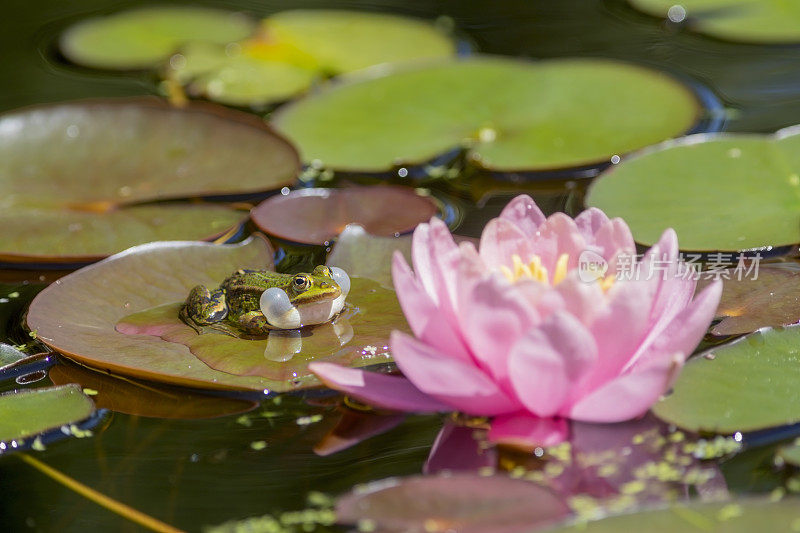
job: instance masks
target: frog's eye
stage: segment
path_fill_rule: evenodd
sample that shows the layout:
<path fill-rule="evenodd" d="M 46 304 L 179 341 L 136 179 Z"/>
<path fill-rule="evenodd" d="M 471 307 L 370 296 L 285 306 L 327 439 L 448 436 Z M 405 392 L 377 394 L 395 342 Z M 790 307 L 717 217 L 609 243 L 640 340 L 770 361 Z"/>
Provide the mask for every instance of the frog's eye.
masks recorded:
<path fill-rule="evenodd" d="M 293 282 L 294 288 L 297 290 L 306 290 L 310 285 L 310 279 L 303 275 L 299 275 L 294 277 Z"/>

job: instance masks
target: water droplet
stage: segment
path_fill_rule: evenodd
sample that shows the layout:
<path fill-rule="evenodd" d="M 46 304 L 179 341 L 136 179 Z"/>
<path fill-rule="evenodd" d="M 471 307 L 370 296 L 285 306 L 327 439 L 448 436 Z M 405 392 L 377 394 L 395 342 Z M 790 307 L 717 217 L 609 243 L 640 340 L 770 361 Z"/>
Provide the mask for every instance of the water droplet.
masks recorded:
<path fill-rule="evenodd" d="M 674 23 L 679 23 L 684 21 L 687 15 L 686 9 L 681 5 L 673 5 L 668 9 L 667 16 L 670 21 Z"/>
<path fill-rule="evenodd" d="M 408 173 L 408 170 L 405 168 L 400 168 L 398 171 L 398 176 L 402 178 L 407 177 Z"/>
<path fill-rule="evenodd" d="M 80 134 L 80 130 L 78 126 L 73 124 L 69 125 L 66 129 L 66 133 L 69 138 L 76 138 Z"/>

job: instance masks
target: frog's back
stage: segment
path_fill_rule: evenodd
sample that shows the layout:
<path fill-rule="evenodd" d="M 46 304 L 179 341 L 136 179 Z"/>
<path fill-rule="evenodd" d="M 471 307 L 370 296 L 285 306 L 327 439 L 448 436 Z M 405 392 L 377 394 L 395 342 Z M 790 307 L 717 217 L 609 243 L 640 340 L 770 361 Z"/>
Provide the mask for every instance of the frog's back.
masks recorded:
<path fill-rule="evenodd" d="M 260 299 L 262 292 L 271 287 L 284 287 L 287 281 L 291 276 L 270 271 L 263 271 L 242 269 L 235 272 L 221 284 L 220 288 L 225 290 L 226 298 L 229 308 L 233 314 L 245 313 L 260 310 Z"/>

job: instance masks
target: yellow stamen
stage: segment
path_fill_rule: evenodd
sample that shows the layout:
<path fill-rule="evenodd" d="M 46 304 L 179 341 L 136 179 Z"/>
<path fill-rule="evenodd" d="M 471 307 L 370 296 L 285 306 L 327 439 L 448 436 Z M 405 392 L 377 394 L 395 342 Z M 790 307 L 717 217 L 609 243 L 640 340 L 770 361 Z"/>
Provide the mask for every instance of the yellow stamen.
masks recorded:
<path fill-rule="evenodd" d="M 600 286 L 603 292 L 607 292 L 613 285 L 616 279 L 614 275 L 609 275 L 604 278 L 605 279 L 600 280 Z"/>
<path fill-rule="evenodd" d="M 512 256 L 512 266 L 510 267 L 503 265 L 499 267 L 501 273 L 512 283 L 522 280 L 531 280 L 546 284 L 555 286 L 562 282 L 568 275 L 569 254 L 561 254 L 557 259 L 551 281 L 548 270 L 543 264 L 540 256 L 533 256 L 526 265 L 520 256 L 516 254 Z M 603 278 L 598 276 L 597 280 L 603 292 L 607 292 L 614 283 L 616 279 L 614 275 L 609 275 Z"/>
<path fill-rule="evenodd" d="M 561 254 L 557 260 L 554 272 L 553 279 L 553 285 L 558 285 L 566 277 L 567 273 L 568 264 L 569 258 L 568 254 Z"/>

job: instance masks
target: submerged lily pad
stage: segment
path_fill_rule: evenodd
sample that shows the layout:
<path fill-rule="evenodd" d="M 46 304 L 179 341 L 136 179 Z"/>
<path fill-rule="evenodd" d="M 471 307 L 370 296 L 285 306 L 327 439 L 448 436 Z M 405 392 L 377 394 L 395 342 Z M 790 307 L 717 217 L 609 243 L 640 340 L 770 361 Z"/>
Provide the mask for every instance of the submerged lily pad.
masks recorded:
<path fill-rule="evenodd" d="M 377 236 L 390 237 L 412 231 L 419 223 L 426 222 L 439 211 L 434 201 L 405 187 L 385 186 L 373 186 L 336 189 L 302 189 L 268 198 L 252 210 L 251 218 L 262 231 L 286 240 L 308 244 L 325 244 L 344 231 L 348 224 L 358 224 L 370 234 Z"/>
<path fill-rule="evenodd" d="M 431 476 L 417 476 L 384 480 L 359 487 L 339 499 L 336 506 L 338 521 L 344 524 L 367 523 L 384 532 L 410 532 L 419 533 L 435 531 L 481 532 L 488 531 L 508 533 L 520 531 L 530 531 L 564 518 L 568 513 L 568 507 L 550 491 L 536 484 L 503 476 L 480 476 L 475 473 Z"/>
<path fill-rule="evenodd" d="M 800 518 L 800 502 L 795 498 L 788 498 L 777 502 L 766 499 L 745 499 L 708 503 L 697 502 L 676 504 L 666 508 L 646 510 L 639 512 L 608 517 L 601 520 L 578 521 L 575 525 L 546 531 L 557 532 L 580 532 L 595 533 L 645 530 L 649 533 L 701 532 L 706 533 L 750 533 L 754 531 L 794 531 Z"/>
<path fill-rule="evenodd" d="M 223 44 L 242 39 L 251 34 L 255 26 L 254 22 L 242 14 L 220 10 L 196 7 L 170 7 L 162 6 L 130 10 L 103 17 L 92 18 L 72 26 L 61 36 L 60 45 L 62 53 L 73 62 L 90 67 L 123 70 L 148 68 L 154 66 L 174 52 L 182 44 L 197 40 Z"/>
<path fill-rule="evenodd" d="M 160 200 L 259 192 L 293 184 L 299 165 L 294 149 L 256 118 L 208 105 L 173 109 L 156 100 L 138 99 L 129 100 L 69 103 L 43 106 L 0 115 L 0 223 L 6 229 L 0 238 L 0 259 L 7 261 L 73 261 L 97 259 L 143 242 L 167 239 L 210 239 L 227 231 L 244 220 L 243 212 L 220 204 L 166 203 Z"/>
<path fill-rule="evenodd" d="M 739 431 L 751 431 L 800 422 L 800 389 L 797 385 L 800 381 L 800 327 L 789 327 L 781 329 L 761 331 L 692 359 L 686 364 L 669 396 L 654 405 L 653 412 L 661 419 L 691 431 L 704 431 L 729 434 Z"/>
<path fill-rule="evenodd" d="M 341 10 L 292 10 L 274 14 L 264 20 L 259 31 L 251 38 L 229 46 L 204 42 L 190 43 L 170 60 L 167 76 L 189 85 L 189 92 L 201 94 L 213 100 L 233 105 L 264 104 L 285 100 L 309 88 L 316 79 L 339 74 L 383 63 L 446 58 L 455 55 L 455 45 L 452 40 L 427 22 L 393 15 Z"/>
<path fill-rule="evenodd" d="M 780 131 L 774 136 L 742 134 L 696 135 L 665 143 L 625 160 L 602 174 L 590 187 L 586 204 L 601 208 L 610 216 L 622 217 L 629 225 L 637 242 L 648 245 L 656 242 L 665 228 L 670 227 L 676 229 L 682 250 L 740 250 L 764 247 L 777 247 L 800 243 L 800 158 L 797 154 L 800 147 L 800 136 L 795 128 Z"/>
<path fill-rule="evenodd" d="M 78 422 L 91 416 L 95 410 L 92 400 L 83 393 L 78 385 L 70 384 L 61 386 L 31 389 L 0 395 L 0 442 L 24 439 L 66 425 Z"/>
<path fill-rule="evenodd" d="M 304 364 L 315 356 L 343 364 L 360 365 L 387 361 L 386 345 L 391 329 L 404 327 L 404 320 L 394 293 L 368 280 L 353 279 L 348 300 L 349 307 L 334 323 L 306 329 L 280 332 L 264 340 L 247 340 L 211 333 L 199 335 L 177 317 L 178 307 L 193 286 L 200 284 L 214 287 L 239 268 L 273 269 L 271 248 L 264 239 L 254 237 L 242 244 L 222 245 L 194 242 L 159 242 L 138 246 L 62 278 L 42 291 L 31 304 L 27 318 L 28 327 L 37 331 L 39 340 L 67 356 L 93 368 L 117 374 L 197 388 L 283 391 L 319 384 Z"/>
<path fill-rule="evenodd" d="M 457 148 L 466 149 L 474 162 L 494 170 L 541 170 L 604 163 L 616 154 L 628 152 L 689 131 L 698 119 L 700 105 L 690 90 L 667 75 L 640 67 L 606 60 L 566 59 L 534 62 L 498 57 L 476 57 L 461 60 L 443 61 L 423 67 L 382 69 L 333 85 L 277 111 L 272 122 L 299 146 L 305 162 L 317 160 L 332 169 L 381 172 L 398 165 L 418 165 Z"/>
<path fill-rule="evenodd" d="M 715 335 L 734 335 L 748 333 L 763 327 L 771 327 L 791 325 L 800 322 L 800 271 L 795 264 L 793 268 L 784 268 L 765 266 L 759 268 L 755 277 L 741 277 L 732 270 L 723 271 L 723 292 L 716 316 L 723 319 L 711 328 L 711 333 Z"/>
<path fill-rule="evenodd" d="M 796 2 L 781 0 L 682 0 L 678 3 L 674 0 L 628 0 L 632 5 L 642 11 L 655 16 L 668 18 L 676 22 L 686 21 L 693 29 L 720 39 L 757 43 L 787 43 L 800 41 L 800 6 Z"/>

